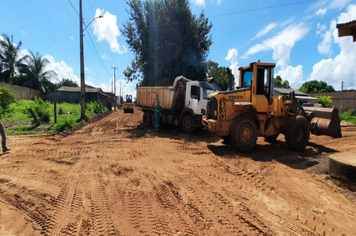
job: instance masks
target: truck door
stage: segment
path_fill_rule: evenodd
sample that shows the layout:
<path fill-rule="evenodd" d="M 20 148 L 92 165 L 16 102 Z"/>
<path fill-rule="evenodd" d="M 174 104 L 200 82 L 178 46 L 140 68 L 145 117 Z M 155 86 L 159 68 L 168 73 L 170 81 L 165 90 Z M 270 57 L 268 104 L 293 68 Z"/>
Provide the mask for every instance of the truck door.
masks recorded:
<path fill-rule="evenodd" d="M 201 93 L 200 89 L 201 89 L 198 84 L 189 84 L 188 82 L 187 86 L 186 97 L 186 107 L 188 107 L 193 110 L 194 114 L 201 114 L 201 104 L 200 102 L 202 94 Z"/>

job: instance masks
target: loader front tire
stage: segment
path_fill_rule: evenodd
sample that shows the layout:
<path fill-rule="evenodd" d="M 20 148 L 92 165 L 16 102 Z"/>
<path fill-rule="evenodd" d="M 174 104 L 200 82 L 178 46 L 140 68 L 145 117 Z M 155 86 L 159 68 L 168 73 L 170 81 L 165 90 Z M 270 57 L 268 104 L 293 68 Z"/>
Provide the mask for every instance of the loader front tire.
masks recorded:
<path fill-rule="evenodd" d="M 293 116 L 295 117 L 291 117 L 288 123 L 287 128 L 285 132 L 285 137 L 287 145 L 290 149 L 294 150 L 299 151 L 303 150 L 308 143 L 309 142 L 310 132 L 310 125 L 306 119 L 302 116 Z"/>
<path fill-rule="evenodd" d="M 231 139 L 233 147 L 239 151 L 244 152 L 251 152 L 256 145 L 257 139 L 257 126 L 254 120 L 251 118 L 247 116 L 242 116 L 240 117 L 239 117 L 235 120 L 231 130 Z"/>

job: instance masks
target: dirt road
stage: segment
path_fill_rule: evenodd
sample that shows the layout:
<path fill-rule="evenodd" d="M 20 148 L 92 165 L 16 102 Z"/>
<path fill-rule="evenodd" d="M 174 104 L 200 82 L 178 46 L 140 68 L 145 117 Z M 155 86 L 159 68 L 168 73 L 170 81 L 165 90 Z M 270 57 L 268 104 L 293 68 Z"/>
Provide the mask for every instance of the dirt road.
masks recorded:
<path fill-rule="evenodd" d="M 257 149 L 249 154 L 241 154 L 222 144 L 221 140 L 204 130 L 192 135 L 187 135 L 171 127 L 165 128 L 157 132 L 151 129 L 144 129 L 141 124 L 142 112 L 135 110 L 135 114 L 125 114 L 121 111 L 114 111 L 110 114 L 77 130 L 59 135 L 14 136 L 9 138 L 10 153 L 0 155 L 0 235 L 189 235 L 356 235 L 356 194 L 346 189 L 336 186 L 327 174 L 327 156 L 332 153 L 355 150 L 356 128 L 343 128 L 343 139 L 311 136 L 310 145 L 301 153 L 291 151 L 286 148 L 282 134 L 276 144 L 268 144 L 259 138 Z"/>

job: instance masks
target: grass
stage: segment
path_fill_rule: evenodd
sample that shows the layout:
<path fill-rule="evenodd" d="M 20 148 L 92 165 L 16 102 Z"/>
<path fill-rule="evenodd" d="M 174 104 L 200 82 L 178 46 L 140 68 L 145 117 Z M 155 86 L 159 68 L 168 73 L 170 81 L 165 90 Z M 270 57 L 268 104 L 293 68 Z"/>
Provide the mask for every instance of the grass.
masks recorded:
<path fill-rule="evenodd" d="M 80 118 L 81 108 L 79 104 L 63 103 L 57 103 L 57 123 L 54 125 L 54 105 L 37 98 L 36 100 L 20 100 L 11 104 L 9 108 L 2 117 L 2 121 L 7 129 L 6 131 L 7 135 L 21 135 L 34 134 L 46 132 L 54 133 L 63 131 L 72 128 L 76 125 L 83 122 Z M 89 119 L 101 112 L 107 111 L 106 108 L 95 102 L 96 103 L 87 103 L 86 110 L 87 119 Z M 37 117 L 40 121 L 41 125 L 37 127 L 32 116 L 29 114 L 29 107 L 33 110 Z"/>
<path fill-rule="evenodd" d="M 347 121 L 348 122 L 354 125 L 356 125 L 356 110 L 354 109 L 350 109 L 345 112 L 341 114 L 341 120 Z"/>

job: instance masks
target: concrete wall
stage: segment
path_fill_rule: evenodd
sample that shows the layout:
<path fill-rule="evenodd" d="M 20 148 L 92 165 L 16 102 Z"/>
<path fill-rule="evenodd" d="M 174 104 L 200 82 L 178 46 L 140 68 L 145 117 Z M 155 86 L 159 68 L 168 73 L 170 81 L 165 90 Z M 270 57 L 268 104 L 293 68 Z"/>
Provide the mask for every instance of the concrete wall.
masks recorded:
<path fill-rule="evenodd" d="M 338 108 L 339 112 L 340 113 L 345 111 L 349 109 L 356 109 L 356 91 L 354 90 L 348 90 L 346 91 L 339 91 L 322 93 L 309 94 L 312 96 L 331 96 L 333 101 L 333 103 L 328 107 L 333 107 Z"/>
<path fill-rule="evenodd" d="M 16 99 L 21 100 L 33 99 L 36 97 L 40 97 L 40 92 L 39 90 L 31 89 L 29 88 L 16 85 L 0 82 L 0 87 L 5 87 L 7 88 L 13 93 L 16 98 Z"/>

